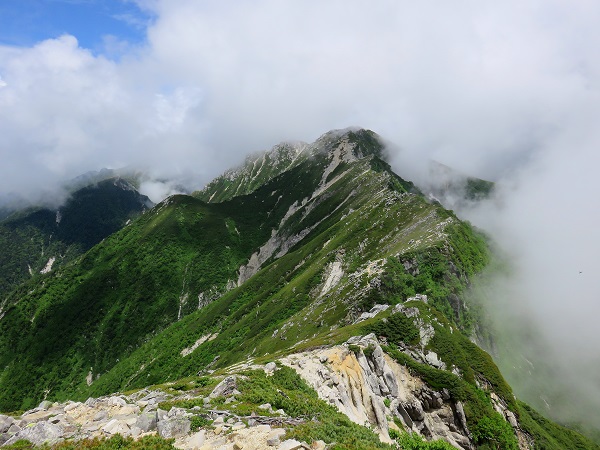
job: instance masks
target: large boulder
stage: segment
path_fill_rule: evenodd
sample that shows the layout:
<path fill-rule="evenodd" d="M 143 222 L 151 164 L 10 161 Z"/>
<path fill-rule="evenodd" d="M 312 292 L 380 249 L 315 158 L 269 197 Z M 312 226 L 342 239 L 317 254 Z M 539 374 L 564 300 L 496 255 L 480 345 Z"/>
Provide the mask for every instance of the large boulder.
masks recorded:
<path fill-rule="evenodd" d="M 176 438 L 180 437 L 185 436 L 190 432 L 191 428 L 191 423 L 189 419 L 182 417 L 178 417 L 174 418 L 166 418 L 158 422 L 157 427 L 159 435 L 165 439 Z"/>
<path fill-rule="evenodd" d="M 14 418 L 10 416 L 0 415 L 0 433 L 5 433 L 11 426 L 15 422 Z"/>
<path fill-rule="evenodd" d="M 63 436 L 63 430 L 60 426 L 47 422 L 39 422 L 34 425 L 22 429 L 3 445 L 10 445 L 19 440 L 26 440 L 37 446 L 40 446 L 46 443 L 51 445 L 60 441 Z"/>
<path fill-rule="evenodd" d="M 209 396 L 210 398 L 214 398 L 222 396 L 227 396 L 232 395 L 237 388 L 236 377 L 234 376 L 228 376 L 221 381 L 213 390 Z"/>
<path fill-rule="evenodd" d="M 149 413 L 145 412 L 145 413 L 140 414 L 135 424 L 136 427 L 140 428 L 144 432 L 154 431 L 157 427 L 157 413 Z"/>

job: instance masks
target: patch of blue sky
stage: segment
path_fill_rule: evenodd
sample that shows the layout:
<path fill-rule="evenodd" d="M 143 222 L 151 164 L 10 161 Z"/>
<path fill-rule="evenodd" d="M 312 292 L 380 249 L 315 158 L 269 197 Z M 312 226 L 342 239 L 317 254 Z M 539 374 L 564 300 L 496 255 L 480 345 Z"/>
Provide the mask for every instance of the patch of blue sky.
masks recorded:
<path fill-rule="evenodd" d="M 31 46 L 46 39 L 56 38 L 64 34 L 70 34 L 77 38 L 80 47 L 86 48 L 97 54 L 111 53 L 115 47 L 107 44 L 107 42 L 118 42 L 136 45 L 144 42 L 146 29 L 152 18 L 147 12 L 141 10 L 132 0 L 0 0 L 0 45 L 21 46 Z"/>

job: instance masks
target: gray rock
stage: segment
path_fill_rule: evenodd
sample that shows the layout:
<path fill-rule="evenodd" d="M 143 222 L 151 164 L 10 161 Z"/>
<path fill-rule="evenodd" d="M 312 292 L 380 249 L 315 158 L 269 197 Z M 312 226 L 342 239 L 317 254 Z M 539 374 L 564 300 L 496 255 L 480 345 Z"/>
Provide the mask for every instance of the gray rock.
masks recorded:
<path fill-rule="evenodd" d="M 204 444 L 206 439 L 206 430 L 201 430 L 191 435 L 185 440 L 185 444 L 186 448 L 197 449 L 201 448 Z"/>
<path fill-rule="evenodd" d="M 383 371 L 383 379 L 392 397 L 396 398 L 399 394 L 399 388 L 397 380 L 395 376 L 390 367 L 386 365 Z"/>
<path fill-rule="evenodd" d="M 155 430 L 157 426 L 157 413 L 141 413 L 134 425 L 134 427 L 140 428 L 143 432 L 147 432 Z"/>
<path fill-rule="evenodd" d="M 298 441 L 293 439 L 290 439 L 283 442 L 278 446 L 278 450 L 294 450 L 303 449 L 307 447 L 302 443 Z"/>
<path fill-rule="evenodd" d="M 446 388 L 444 388 L 441 393 L 443 400 L 450 400 L 451 396 L 449 390 Z"/>
<path fill-rule="evenodd" d="M 115 396 L 113 396 L 109 398 L 108 403 L 109 405 L 120 406 L 125 406 L 127 403 L 123 398 Z"/>
<path fill-rule="evenodd" d="M 379 345 L 375 343 L 373 352 L 371 356 L 371 360 L 372 360 L 374 365 L 374 369 L 377 375 L 381 377 L 383 374 L 386 364 L 383 351 Z"/>
<path fill-rule="evenodd" d="M 123 423 L 127 424 L 130 427 L 136 424 L 138 419 L 138 416 L 134 414 L 130 415 L 117 415 L 113 417 Z"/>
<path fill-rule="evenodd" d="M 149 404 L 145 407 L 143 411 L 146 413 L 147 413 L 151 412 L 156 413 L 158 406 L 155 402 L 154 404 Z"/>
<path fill-rule="evenodd" d="M 100 429 L 100 424 L 93 424 L 91 425 L 83 426 L 82 429 L 85 432 L 94 432 Z"/>
<path fill-rule="evenodd" d="M 371 333 L 364 336 L 358 336 L 358 340 L 357 344 L 364 347 L 367 347 L 371 345 L 376 345 L 378 342 L 376 335 L 373 333 Z"/>
<path fill-rule="evenodd" d="M 463 430 L 467 431 L 468 430 L 466 418 L 462 404 L 459 400 L 455 404 L 455 412 L 459 420 L 460 425 L 462 426 Z"/>
<path fill-rule="evenodd" d="M 235 423 L 234 423 L 231 429 L 233 430 L 231 431 L 238 431 L 247 427 L 246 426 L 243 422 L 237 422 Z"/>
<path fill-rule="evenodd" d="M 5 433 L 15 421 L 13 417 L 10 416 L 0 415 L 0 433 Z"/>
<path fill-rule="evenodd" d="M 377 376 L 371 369 L 368 363 L 367 359 L 363 353 L 358 353 L 356 356 L 358 362 L 364 373 L 365 379 L 366 384 L 368 385 L 372 392 L 379 396 L 381 393 L 380 387 L 379 380 Z"/>
<path fill-rule="evenodd" d="M 507 409 L 504 413 L 506 417 L 507 420 L 513 428 L 518 428 L 519 426 L 518 422 L 515 415 L 511 411 Z"/>
<path fill-rule="evenodd" d="M 140 410 L 139 406 L 135 405 L 128 404 L 125 406 L 120 408 L 119 411 L 120 414 L 125 415 L 139 414 Z"/>
<path fill-rule="evenodd" d="M 277 429 L 274 429 L 268 434 L 267 439 L 267 445 L 273 447 L 279 446 L 281 442 L 281 437 L 285 434 L 285 430 L 279 428 L 275 428 Z"/>
<path fill-rule="evenodd" d="M 403 304 L 398 304 L 393 308 L 392 313 L 392 314 L 401 312 L 409 318 L 418 317 L 420 313 L 417 307 L 407 307 Z"/>
<path fill-rule="evenodd" d="M 438 392 L 433 392 L 432 395 L 432 404 L 434 408 L 441 408 L 443 404 L 443 399 L 440 393 Z"/>
<path fill-rule="evenodd" d="M 47 411 L 52 405 L 52 402 L 45 400 L 43 401 L 42 401 L 38 407 L 39 410 Z"/>
<path fill-rule="evenodd" d="M 105 410 L 100 410 L 94 415 L 93 420 L 94 421 L 102 421 L 108 419 L 108 412 Z"/>
<path fill-rule="evenodd" d="M 125 435 L 129 434 L 130 428 L 127 424 L 116 419 L 112 419 L 101 429 L 105 432 L 112 435 L 117 434 Z"/>
<path fill-rule="evenodd" d="M 18 426 L 16 423 L 14 423 L 8 428 L 7 433 L 12 435 L 18 433 L 23 427 Z"/>
<path fill-rule="evenodd" d="M 179 417 L 177 418 L 168 418 L 164 420 L 159 421 L 157 425 L 158 432 L 160 436 L 166 439 L 175 438 L 181 437 L 186 435 L 190 432 L 191 426 L 190 420 L 186 418 Z"/>
<path fill-rule="evenodd" d="M 52 445 L 60 441 L 63 436 L 63 428 L 57 425 L 44 422 L 39 422 L 32 426 L 22 429 L 6 442 L 4 445 L 10 445 L 21 439 L 27 440 L 37 446 L 41 446 L 45 443 Z"/>
<path fill-rule="evenodd" d="M 413 297 L 407 298 L 406 302 L 413 301 L 420 301 L 424 303 L 428 303 L 428 299 L 427 295 L 421 294 L 417 294 Z"/>
<path fill-rule="evenodd" d="M 57 415 L 48 419 L 49 422 L 55 424 L 57 424 L 61 422 L 69 423 L 67 418 L 68 417 L 63 414 L 58 414 L 60 415 Z"/>
<path fill-rule="evenodd" d="M 422 406 L 419 401 L 415 401 L 411 403 L 405 403 L 402 405 L 409 415 L 413 421 L 422 421 L 424 418 L 424 411 Z"/>
<path fill-rule="evenodd" d="M 396 411 L 397 410 L 400 415 L 400 416 L 408 430 L 411 430 L 413 427 L 413 421 L 410 416 L 410 415 L 405 407 L 402 403 L 398 403 L 397 407 Z"/>
<path fill-rule="evenodd" d="M 213 390 L 209 396 L 210 398 L 214 398 L 222 396 L 227 396 L 232 394 L 235 389 L 237 389 L 236 378 L 235 376 L 228 376 L 221 381 Z"/>
<path fill-rule="evenodd" d="M 183 417 L 187 416 L 187 413 L 185 409 L 176 407 L 172 407 L 167 414 L 167 417 L 171 418 L 176 417 Z"/>
<path fill-rule="evenodd" d="M 161 410 L 163 409 L 158 408 L 156 413 L 157 419 L 158 423 L 159 422 L 166 419 L 167 417 L 167 411 Z"/>
<path fill-rule="evenodd" d="M 105 424 L 102 428 L 103 431 L 109 433 L 111 433 L 114 428 L 118 425 L 119 421 L 116 419 L 111 419 L 110 421 Z"/>
<path fill-rule="evenodd" d="M 67 405 L 64 407 L 64 411 L 67 412 L 72 410 L 75 409 L 81 405 L 81 403 L 77 402 L 73 403 L 71 403 Z"/>
<path fill-rule="evenodd" d="M 391 306 L 389 305 L 381 304 L 377 304 L 373 306 L 369 312 L 363 312 L 359 317 L 354 323 L 358 323 L 363 321 L 374 317 L 381 312 L 386 310 Z"/>
<path fill-rule="evenodd" d="M 434 352 L 433 351 L 429 351 L 426 355 L 424 355 L 426 362 L 430 365 L 436 368 L 438 368 L 444 370 L 446 367 L 445 363 L 439 359 L 438 355 Z"/>
<path fill-rule="evenodd" d="M 265 371 L 268 372 L 274 372 L 276 369 L 277 371 L 277 366 L 274 362 L 270 362 L 265 365 Z"/>
<path fill-rule="evenodd" d="M 279 445 L 281 441 L 280 440 L 279 436 L 275 436 L 271 437 L 268 437 L 267 440 L 267 445 L 273 447 L 275 447 Z"/>

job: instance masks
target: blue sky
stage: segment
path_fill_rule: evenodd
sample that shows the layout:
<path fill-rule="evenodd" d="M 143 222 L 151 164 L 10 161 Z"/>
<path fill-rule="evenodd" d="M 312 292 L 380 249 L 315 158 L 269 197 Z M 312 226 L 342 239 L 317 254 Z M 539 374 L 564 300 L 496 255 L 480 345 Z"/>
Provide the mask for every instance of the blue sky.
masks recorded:
<path fill-rule="evenodd" d="M 76 37 L 80 46 L 90 49 L 96 53 L 103 52 L 105 36 L 111 36 L 134 44 L 143 41 L 145 37 L 145 26 L 151 18 L 146 13 L 140 10 L 134 2 L 123 0 L 0 0 L 0 44 L 15 46 L 30 46 L 40 41 L 66 34 L 70 34 Z"/>

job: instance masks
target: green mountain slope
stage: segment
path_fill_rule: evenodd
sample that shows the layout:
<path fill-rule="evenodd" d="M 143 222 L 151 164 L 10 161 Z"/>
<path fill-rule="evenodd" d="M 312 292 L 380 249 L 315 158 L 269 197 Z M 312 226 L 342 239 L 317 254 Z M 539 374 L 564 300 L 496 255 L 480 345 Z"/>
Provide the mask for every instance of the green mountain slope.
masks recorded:
<path fill-rule="evenodd" d="M 80 188 L 71 195 L 64 206 L 57 209 L 41 208 L 29 208 L 13 214 L 0 223 L 0 297 L 0 307 L 3 298 L 11 288 L 28 278 L 47 272 L 63 263 L 73 259 L 125 225 L 125 223 L 139 215 L 152 204 L 148 198 L 140 194 L 125 179 L 113 178 Z"/>
<path fill-rule="evenodd" d="M 69 264 L 51 273 L 29 281 L 13 291 L 0 319 L 0 410 L 28 409 L 43 399 L 80 399 L 167 382 L 194 375 L 219 373 L 233 366 L 259 364 L 296 354 L 301 361 L 309 352 L 345 344 L 339 356 L 383 378 L 373 354 L 381 351 L 419 380 L 424 389 L 443 391 L 456 419 L 464 416 L 464 423 L 457 425 L 463 448 L 526 448 L 529 441 L 546 442 L 538 448 L 557 448 L 554 443 L 577 440 L 517 401 L 490 356 L 469 340 L 473 319 L 463 299 L 471 278 L 485 267 L 490 257 L 485 237 L 437 203 L 431 203 L 410 183 L 394 174 L 384 159 L 384 148 L 375 134 L 365 129 L 327 133 L 313 144 L 300 147 L 277 146 L 271 153 L 253 158 L 242 168 L 218 179 L 194 197 L 181 195 L 170 197 Z M 387 396 L 386 414 L 403 426 L 414 422 L 402 415 L 392 396 Z M 415 419 L 413 429 L 427 437 L 436 436 L 435 427 Z M 378 418 L 377 427 L 382 438 L 390 439 L 389 426 Z M 584 439 L 582 448 L 595 448 Z M 355 340 L 368 334 L 374 338 Z"/>

